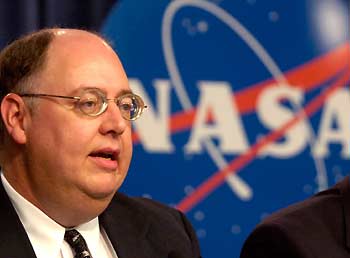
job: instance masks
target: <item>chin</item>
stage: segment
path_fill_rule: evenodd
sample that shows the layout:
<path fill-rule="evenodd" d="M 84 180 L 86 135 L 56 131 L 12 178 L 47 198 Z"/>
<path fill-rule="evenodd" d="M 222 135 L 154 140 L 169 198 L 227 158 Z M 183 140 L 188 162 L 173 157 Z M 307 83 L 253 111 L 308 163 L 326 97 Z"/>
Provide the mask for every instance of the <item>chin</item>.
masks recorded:
<path fill-rule="evenodd" d="M 111 192 L 107 192 L 106 191 L 102 192 L 95 192 L 90 195 L 93 199 L 97 200 L 106 201 L 110 201 L 113 197 L 115 193 L 115 191 Z"/>
<path fill-rule="evenodd" d="M 108 190 L 110 189 L 104 189 L 100 191 L 96 191 L 96 189 L 95 189 L 92 191 L 86 191 L 85 194 L 92 200 L 90 201 L 105 202 L 109 202 L 113 197 L 116 191 L 115 187 L 114 189 Z"/>
<path fill-rule="evenodd" d="M 104 182 L 97 184 L 89 189 L 88 194 L 88 195 L 94 199 L 99 200 L 105 200 L 103 199 L 111 200 L 114 195 L 116 191 L 117 191 L 121 184 L 119 181 L 115 182 L 109 182 Z"/>

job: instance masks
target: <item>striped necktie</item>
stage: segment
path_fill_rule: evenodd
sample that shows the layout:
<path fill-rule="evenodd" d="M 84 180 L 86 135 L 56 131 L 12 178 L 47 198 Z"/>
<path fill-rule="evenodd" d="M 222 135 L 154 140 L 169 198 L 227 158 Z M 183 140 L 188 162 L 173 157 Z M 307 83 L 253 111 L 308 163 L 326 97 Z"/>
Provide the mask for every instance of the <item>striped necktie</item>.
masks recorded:
<path fill-rule="evenodd" d="M 66 230 L 64 237 L 64 239 L 70 246 L 73 250 L 75 255 L 74 254 L 74 258 L 92 258 L 92 257 L 85 241 L 83 237 L 77 230 L 73 229 L 69 230 Z"/>

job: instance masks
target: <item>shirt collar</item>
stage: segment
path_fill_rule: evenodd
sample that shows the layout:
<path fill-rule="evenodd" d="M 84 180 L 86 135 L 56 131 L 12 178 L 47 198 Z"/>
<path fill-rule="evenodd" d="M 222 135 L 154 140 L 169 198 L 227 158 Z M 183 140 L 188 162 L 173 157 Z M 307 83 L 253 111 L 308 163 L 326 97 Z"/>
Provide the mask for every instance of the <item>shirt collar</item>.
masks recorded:
<path fill-rule="evenodd" d="M 59 255 L 64 238 L 65 228 L 53 220 L 17 192 L 10 184 L 1 172 L 1 180 L 5 190 L 7 193 L 24 227 L 30 240 L 36 255 L 38 258 L 57 257 Z M 98 243 L 100 232 L 98 217 L 88 222 L 75 227 L 84 237 L 90 250 L 93 252 L 98 248 Z"/>

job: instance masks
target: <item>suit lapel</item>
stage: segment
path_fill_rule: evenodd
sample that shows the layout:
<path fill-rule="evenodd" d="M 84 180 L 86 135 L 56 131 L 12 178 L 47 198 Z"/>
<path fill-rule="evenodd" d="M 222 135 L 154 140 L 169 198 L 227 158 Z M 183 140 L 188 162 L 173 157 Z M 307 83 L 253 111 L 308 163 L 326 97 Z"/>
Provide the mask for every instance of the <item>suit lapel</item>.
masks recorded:
<path fill-rule="evenodd" d="M 30 241 L 10 200 L 6 193 L 0 179 L 0 253 L 1 257 L 18 258 L 36 258 L 34 251 L 31 245 Z"/>
<path fill-rule="evenodd" d="M 350 250 L 350 186 L 349 177 L 347 177 L 339 184 L 339 188 L 342 194 L 343 199 L 344 215 L 345 226 L 346 238 L 346 245 Z"/>
<path fill-rule="evenodd" d="M 117 194 L 114 199 L 106 210 L 100 217 L 100 221 L 108 236 L 119 258 L 158 258 L 160 254 L 155 252 L 152 248 L 148 239 L 147 238 L 147 234 L 151 223 L 149 218 L 141 210 L 137 210 L 136 206 L 130 206 L 126 197 L 119 194 Z"/>

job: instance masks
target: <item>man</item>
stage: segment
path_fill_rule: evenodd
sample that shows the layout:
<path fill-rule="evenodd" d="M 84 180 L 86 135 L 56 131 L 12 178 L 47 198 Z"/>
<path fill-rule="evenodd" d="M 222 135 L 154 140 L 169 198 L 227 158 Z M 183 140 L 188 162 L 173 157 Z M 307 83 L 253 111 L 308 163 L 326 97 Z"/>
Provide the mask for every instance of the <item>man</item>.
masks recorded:
<path fill-rule="evenodd" d="M 183 258 L 200 257 L 198 243 L 192 228 L 182 213 L 147 199 L 131 198 L 116 192 L 125 178 L 132 155 L 131 122 L 140 116 L 144 107 L 142 99 L 130 90 L 127 78 L 117 55 L 107 43 L 97 35 L 82 30 L 66 29 L 46 29 L 24 37 L 12 43 L 0 53 L 1 117 L 1 164 L 2 170 L 0 188 L 0 256 L 6 258 L 65 258 L 78 257 L 159 258 L 170 257 Z"/>
<path fill-rule="evenodd" d="M 350 257 L 350 187 L 349 176 L 333 187 L 314 196 L 307 200 L 291 206 L 276 213 L 269 217 L 256 227 L 256 228 L 246 241 L 241 252 L 241 258 L 260 258 L 264 257 L 269 258 L 341 258 Z"/>

